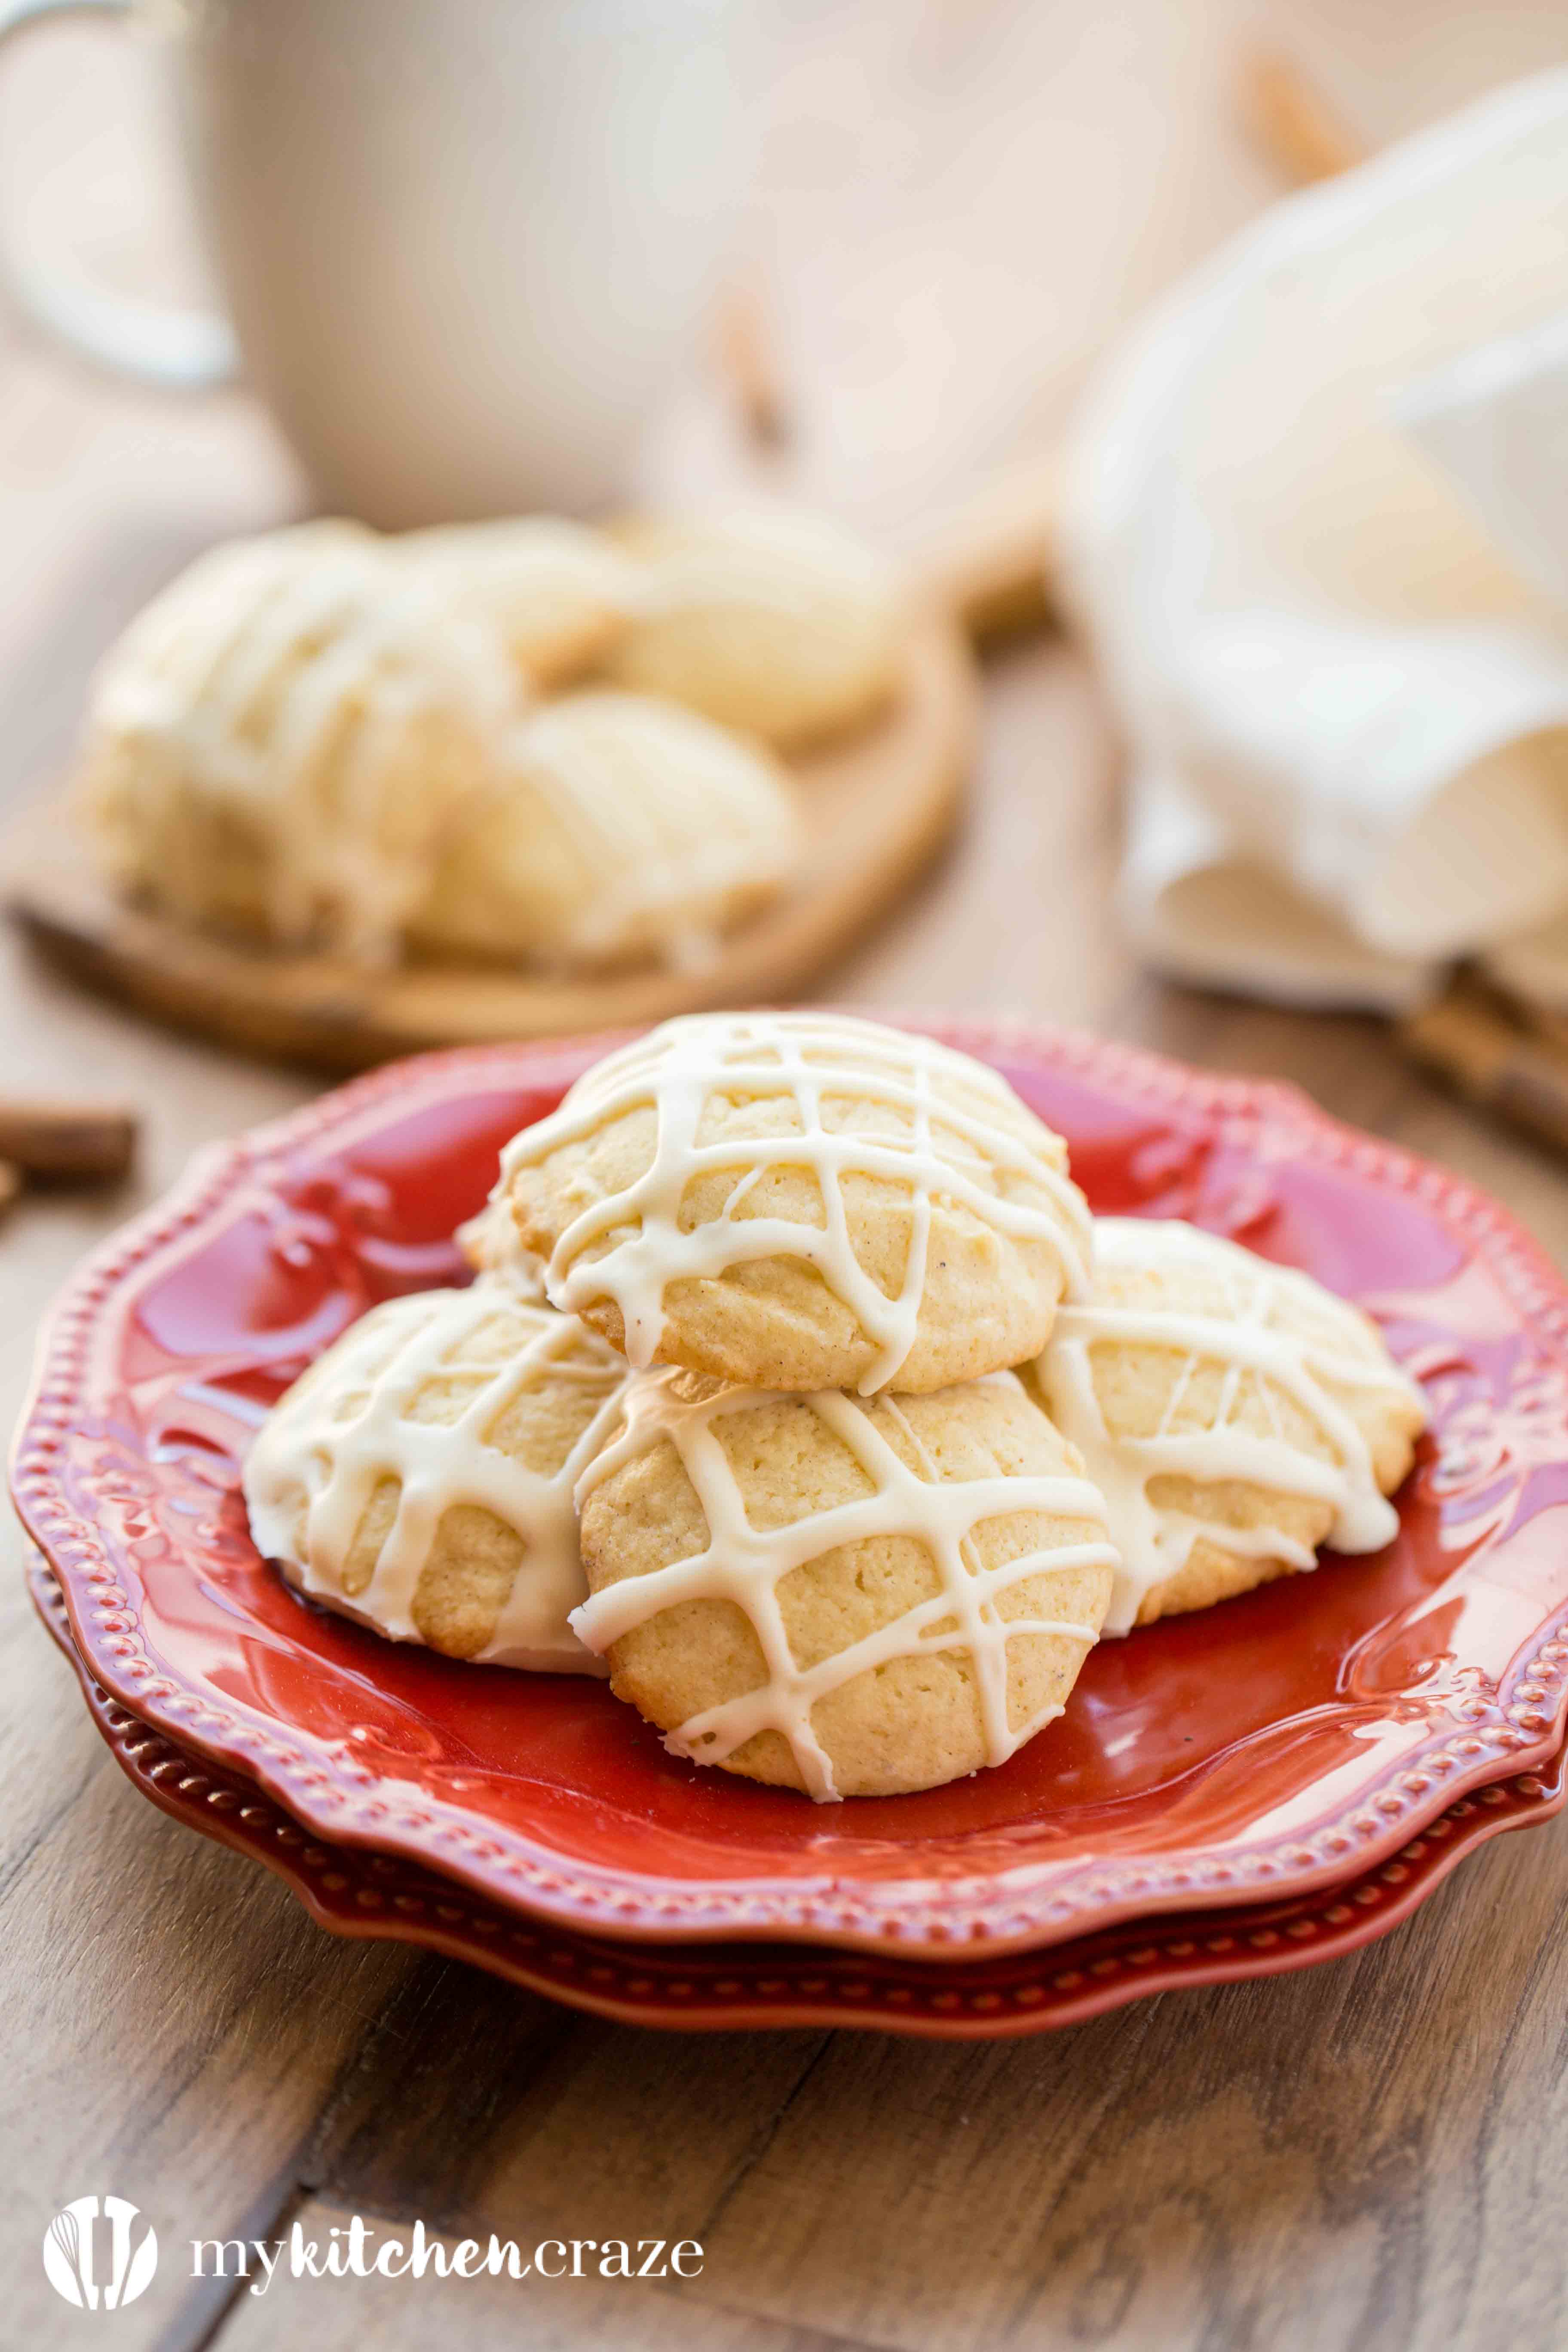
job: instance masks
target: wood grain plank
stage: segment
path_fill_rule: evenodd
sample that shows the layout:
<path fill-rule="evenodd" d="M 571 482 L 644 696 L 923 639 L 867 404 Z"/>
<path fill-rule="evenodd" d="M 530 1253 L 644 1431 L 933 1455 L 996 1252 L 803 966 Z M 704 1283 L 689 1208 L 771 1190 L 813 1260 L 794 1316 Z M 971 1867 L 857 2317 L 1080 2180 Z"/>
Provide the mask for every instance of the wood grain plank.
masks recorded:
<path fill-rule="evenodd" d="M 393 2105 L 374 2055 L 349 2103 L 359 2120 L 325 2152 L 329 2196 L 300 2210 L 321 2231 L 352 2210 L 444 2223 L 447 2238 L 693 2235 L 705 2246 L 704 2273 L 679 2294 L 680 2313 L 582 2281 L 557 2288 L 485 2282 L 461 2302 L 465 2340 L 502 2343 L 520 2326 L 552 2344 L 613 2340 L 660 2347 L 685 2326 L 693 2344 L 845 2343 L 964 2352 L 993 2346 L 1215 2347 L 1432 2346 L 1556 2341 L 1568 2319 L 1568 2257 L 1551 2222 L 1568 2187 L 1568 2144 L 1540 2145 L 1540 2121 L 1560 2105 L 1566 2061 L 1558 2024 L 1568 1983 L 1568 1841 L 1562 1829 L 1490 1849 L 1394 1938 L 1344 1964 L 1288 1979 L 1170 1998 L 1036 2043 L 946 2048 L 869 2037 L 663 2037 L 583 2024 L 555 2041 L 542 2067 L 517 2081 L 519 2036 L 499 1989 L 437 1963 L 387 2031 L 404 2090 Z M 459 2289 L 302 2282 L 291 2292 L 327 2345 L 373 2325 L 376 2342 L 409 2343 Z M 222 2345 L 292 2342 L 278 2289 L 230 2305 Z M 492 2053 L 488 2111 L 463 2095 L 476 2046 Z M 430 2111 L 442 2083 L 456 2090 L 450 2126 Z M 402 2149 L 393 2165 L 363 2152 L 384 2133 Z"/>
<path fill-rule="evenodd" d="M 0 2140 L 10 2192 L 4 2215 L 6 2342 L 49 2341 L 67 2314 L 46 2283 L 37 2249 L 51 2212 L 87 2191 L 128 2195 L 171 2242 L 195 2227 L 226 2231 L 287 2194 L 331 2086 L 396 1985 L 418 1962 L 394 1948 L 337 1948 L 311 1927 L 278 1882 L 153 1811 L 124 1781 L 90 1727 L 66 1664 L 49 1654 L 14 1576 L 0 1604 L 0 1783 L 7 1791 L 0 1853 L 0 1979 L 7 2023 L 8 2061 L 0 2087 Z M 128 2347 L 153 2345 L 182 2298 L 178 2275 L 166 2265 L 147 2294 L 117 2323 L 117 2340 Z"/>
<path fill-rule="evenodd" d="M 1562 1829 L 1502 1843 L 1463 1871 L 1405 1930 L 1352 1960 L 1285 1980 L 1173 1997 L 1030 2044 L 965 2050 L 838 2037 L 763 2157 L 708 2228 L 702 2294 L 719 2294 L 743 2308 L 918 2352 L 1060 2344 L 1313 2352 L 1324 2345 L 1479 2346 L 1561 2341 L 1568 2323 L 1564 2247 L 1552 2218 L 1568 2189 L 1568 2147 L 1559 2123 L 1543 2147 L 1542 2123 L 1562 2105 L 1568 2059 L 1559 2024 L 1568 1990 L 1568 1838 Z"/>

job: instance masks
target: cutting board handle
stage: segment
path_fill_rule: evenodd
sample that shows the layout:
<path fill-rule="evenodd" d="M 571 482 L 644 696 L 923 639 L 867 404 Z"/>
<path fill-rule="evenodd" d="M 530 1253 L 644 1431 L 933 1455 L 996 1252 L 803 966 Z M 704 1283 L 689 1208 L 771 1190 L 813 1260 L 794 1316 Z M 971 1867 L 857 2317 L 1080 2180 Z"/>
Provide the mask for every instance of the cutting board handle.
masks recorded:
<path fill-rule="evenodd" d="M 1056 616 L 1055 578 L 1062 480 L 1061 457 L 1054 451 L 1012 465 L 937 526 L 914 549 L 914 568 L 923 593 L 959 620 L 973 640 L 982 643 L 1043 625 Z"/>

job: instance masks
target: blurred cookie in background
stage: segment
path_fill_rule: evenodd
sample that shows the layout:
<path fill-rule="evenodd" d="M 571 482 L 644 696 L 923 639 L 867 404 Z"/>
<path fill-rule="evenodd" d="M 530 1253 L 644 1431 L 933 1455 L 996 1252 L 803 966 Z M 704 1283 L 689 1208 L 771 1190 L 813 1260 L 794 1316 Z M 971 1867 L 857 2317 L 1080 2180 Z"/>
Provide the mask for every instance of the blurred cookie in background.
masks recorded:
<path fill-rule="evenodd" d="M 647 960 L 676 968 L 699 966 L 719 938 L 793 879 L 802 855 L 802 826 L 790 778 L 763 748 L 729 734 L 695 714 L 641 695 L 590 689 L 543 705 L 512 732 L 483 803 L 454 834 L 409 927 L 412 944 L 433 957 L 474 956 L 572 971 Z"/>
<path fill-rule="evenodd" d="M 637 566 L 605 536 L 573 520 L 547 515 L 531 515 L 480 523 L 438 527 L 405 533 L 391 543 L 410 565 L 447 580 L 460 609 L 479 614 L 500 633 L 528 681 L 548 690 L 574 679 L 605 656 L 628 621 L 637 585 Z"/>
<path fill-rule="evenodd" d="M 77 791 L 93 855 L 119 893 L 184 924 L 295 950 L 323 946 L 372 961 L 392 955 L 453 815 L 482 793 L 520 698 L 517 679 L 499 635 L 458 609 L 447 582 L 398 567 L 378 537 L 352 524 L 321 521 L 226 544 L 198 559 L 148 606 L 108 654 L 93 682 Z"/>
<path fill-rule="evenodd" d="M 639 566 L 635 617 L 607 656 L 606 673 L 624 686 L 685 703 L 720 723 L 793 751 L 866 722 L 886 703 L 895 686 L 903 614 L 897 573 L 881 557 L 836 524 L 796 511 L 758 507 L 709 519 L 651 519 L 628 524 L 616 536 Z"/>

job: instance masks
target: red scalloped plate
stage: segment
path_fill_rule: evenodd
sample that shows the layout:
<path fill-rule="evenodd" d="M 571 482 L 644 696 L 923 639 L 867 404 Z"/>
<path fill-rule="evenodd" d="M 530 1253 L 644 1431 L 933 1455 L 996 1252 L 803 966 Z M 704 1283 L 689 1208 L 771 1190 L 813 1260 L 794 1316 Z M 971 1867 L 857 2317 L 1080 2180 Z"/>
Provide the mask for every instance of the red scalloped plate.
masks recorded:
<path fill-rule="evenodd" d="M 1291 1088 L 1205 1075 L 1100 1040 L 984 1026 L 916 1023 L 992 1062 L 1070 1142 L 1075 1170 L 1096 1208 L 1186 1216 L 1310 1272 L 1377 1314 L 1395 1351 L 1426 1383 L 1434 1419 L 1389 1548 L 1096 1649 L 1065 1718 L 1004 1768 L 924 1795 L 824 1808 L 679 1762 L 599 1685 L 466 1667 L 376 1637 L 300 1602 L 255 1554 L 237 1490 L 238 1462 L 268 1401 L 369 1302 L 455 1275 L 450 1229 L 483 1198 L 503 1139 L 546 1110 L 610 1041 L 481 1049 L 394 1065 L 200 1160 L 177 1192 L 92 1258 L 54 1311 L 13 1468 L 18 1509 L 60 1579 L 78 1649 L 109 1695 L 179 1746 L 252 1778 L 315 1835 L 426 1865 L 507 1908 L 605 1937 L 890 1947 L 912 1959 L 1038 1948 L 1148 1915 L 1300 1897 L 1385 1862 L 1466 1791 L 1543 1767 L 1561 1746 L 1568 1693 L 1568 1289 L 1509 1215 L 1459 1180 L 1331 1121 Z"/>
<path fill-rule="evenodd" d="M 1292 1901 L 1125 1923 L 1046 1950 L 934 1964 L 890 1955 L 744 1944 L 642 1945 L 592 1937 L 519 1916 L 395 1857 L 320 1843 L 243 1775 L 216 1771 L 110 1698 L 77 1656 L 57 1579 L 36 1552 L 28 1574 L 37 1612 L 77 1671 L 95 1724 L 130 1781 L 171 1817 L 268 1866 L 290 1887 L 320 1926 L 341 1936 L 423 1944 L 574 2007 L 637 2024 L 689 2030 L 856 2026 L 948 2040 L 1001 2038 L 1056 2030 L 1157 1992 L 1279 1974 L 1343 1957 L 1403 1923 L 1468 1853 L 1499 1833 L 1551 1820 L 1568 1795 L 1568 1748 L 1542 1771 L 1489 1785 L 1459 1800 L 1386 1863 L 1342 1885 Z"/>

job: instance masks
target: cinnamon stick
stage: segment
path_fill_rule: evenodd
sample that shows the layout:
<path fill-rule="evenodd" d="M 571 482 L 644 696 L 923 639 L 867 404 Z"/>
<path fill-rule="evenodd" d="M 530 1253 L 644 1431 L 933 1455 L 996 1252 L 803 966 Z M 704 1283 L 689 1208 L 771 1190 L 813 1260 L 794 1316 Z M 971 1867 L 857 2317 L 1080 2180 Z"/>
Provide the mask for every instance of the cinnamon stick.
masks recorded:
<path fill-rule="evenodd" d="M 982 646 L 1040 626 L 1056 616 L 1054 588 L 1058 520 L 1062 502 L 1062 464 L 1058 453 L 1019 459 L 998 475 L 956 513 L 941 521 L 915 553 L 916 572 L 926 593 L 955 613 L 972 637 Z"/>
<path fill-rule="evenodd" d="M 1519 1029 L 1475 983 L 1460 980 L 1435 1003 L 1400 1023 L 1395 1034 L 1405 1053 L 1470 1101 L 1505 1118 L 1560 1152 L 1568 1152 L 1568 1052 Z"/>
<path fill-rule="evenodd" d="M 134 1154 L 138 1126 L 136 1113 L 122 1104 L 0 1097 L 0 1160 L 28 1175 L 53 1180 L 110 1181 L 125 1175 Z"/>

